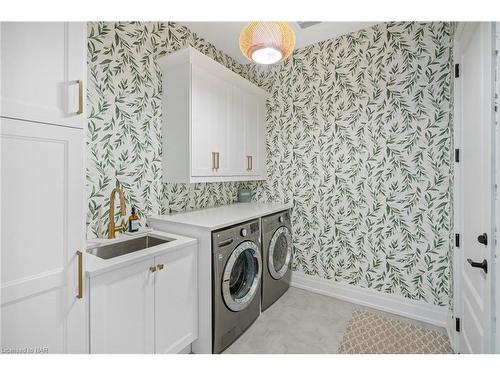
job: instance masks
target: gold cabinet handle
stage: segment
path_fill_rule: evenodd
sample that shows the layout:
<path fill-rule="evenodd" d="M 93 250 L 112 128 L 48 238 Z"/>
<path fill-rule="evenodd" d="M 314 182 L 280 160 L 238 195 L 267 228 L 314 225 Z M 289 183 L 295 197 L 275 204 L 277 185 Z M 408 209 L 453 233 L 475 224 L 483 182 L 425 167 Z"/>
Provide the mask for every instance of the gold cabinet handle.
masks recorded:
<path fill-rule="evenodd" d="M 149 271 L 153 273 L 156 272 L 157 268 L 156 266 L 150 266 L 149 269 Z"/>
<path fill-rule="evenodd" d="M 76 296 L 76 298 L 80 299 L 83 298 L 83 255 L 82 251 L 78 250 L 76 253 L 78 260 L 78 292 Z"/>
<path fill-rule="evenodd" d="M 251 155 L 247 155 L 246 157 L 247 161 L 247 171 L 251 171 L 253 168 L 253 162 L 252 157 Z"/>
<path fill-rule="evenodd" d="M 217 171 L 219 168 L 220 159 L 219 152 L 212 152 L 212 170 L 213 170 Z"/>
<path fill-rule="evenodd" d="M 78 98 L 78 109 L 77 114 L 82 114 L 83 112 L 83 80 L 77 80 L 78 86 L 78 93 L 79 97 Z"/>
<path fill-rule="evenodd" d="M 163 264 L 159 264 L 158 266 L 157 264 L 157 269 L 160 270 L 160 271 L 164 269 L 164 265 Z"/>

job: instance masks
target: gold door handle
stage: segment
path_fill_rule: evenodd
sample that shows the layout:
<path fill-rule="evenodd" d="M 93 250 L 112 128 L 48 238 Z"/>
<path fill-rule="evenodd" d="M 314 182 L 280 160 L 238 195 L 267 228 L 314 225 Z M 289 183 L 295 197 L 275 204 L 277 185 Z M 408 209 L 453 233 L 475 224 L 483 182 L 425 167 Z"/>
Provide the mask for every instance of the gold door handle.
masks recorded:
<path fill-rule="evenodd" d="M 76 253 L 78 260 L 78 292 L 76 298 L 80 299 L 83 298 L 83 254 L 79 249 Z"/>
<path fill-rule="evenodd" d="M 214 171 L 216 168 L 216 152 L 212 152 L 212 170 Z"/>
<path fill-rule="evenodd" d="M 159 264 L 158 266 L 157 264 L 157 269 L 159 270 L 163 270 L 164 269 L 164 265 L 163 264 Z"/>
<path fill-rule="evenodd" d="M 77 114 L 82 114 L 83 112 L 83 80 L 77 80 L 78 86 L 78 109 Z"/>
<path fill-rule="evenodd" d="M 156 266 L 150 266 L 149 269 L 149 271 L 153 273 L 156 272 L 157 268 Z"/>

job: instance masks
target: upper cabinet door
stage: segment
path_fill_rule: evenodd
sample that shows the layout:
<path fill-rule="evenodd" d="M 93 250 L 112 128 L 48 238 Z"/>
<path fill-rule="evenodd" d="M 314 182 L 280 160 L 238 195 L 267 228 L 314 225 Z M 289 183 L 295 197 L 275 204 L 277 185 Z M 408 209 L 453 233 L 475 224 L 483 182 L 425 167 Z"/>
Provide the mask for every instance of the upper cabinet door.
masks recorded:
<path fill-rule="evenodd" d="M 263 171 L 262 164 L 265 160 L 265 101 L 261 96 L 251 93 L 246 94 L 244 110 L 241 117 L 244 118 L 244 137 L 245 143 L 244 148 L 245 170 L 248 175 L 260 175 L 264 173 Z"/>
<path fill-rule="evenodd" d="M 210 101 L 212 112 L 210 128 L 212 132 L 211 144 L 212 148 L 215 152 L 215 175 L 232 175 L 231 164 L 230 145 L 232 140 L 230 136 L 230 128 L 232 125 L 230 122 L 231 98 L 231 85 L 223 79 L 214 75 L 212 78 Z"/>
<path fill-rule="evenodd" d="M 191 76 L 192 83 L 191 102 L 192 176 L 215 176 L 228 169 L 228 134 L 229 118 L 231 87 L 222 79 L 202 68 L 193 65 Z"/>
<path fill-rule="evenodd" d="M 228 173 L 235 176 L 241 176 L 245 175 L 245 136 L 246 120 L 244 115 L 246 96 L 245 91 L 238 87 L 233 85 L 232 90 L 230 109 L 230 125 L 228 129 L 228 134 L 229 138 L 228 142 L 229 148 L 229 158 Z"/>
<path fill-rule="evenodd" d="M 86 23 L 38 22 L 1 22 L 1 116 L 5 117 L 60 125 L 81 128 L 85 125 L 85 114 L 86 42 Z"/>

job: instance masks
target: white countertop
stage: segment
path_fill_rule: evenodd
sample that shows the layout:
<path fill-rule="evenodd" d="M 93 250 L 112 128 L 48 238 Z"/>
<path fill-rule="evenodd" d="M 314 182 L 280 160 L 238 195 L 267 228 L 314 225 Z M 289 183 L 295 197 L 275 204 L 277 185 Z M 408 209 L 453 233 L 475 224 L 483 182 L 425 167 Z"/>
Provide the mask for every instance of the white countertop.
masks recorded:
<path fill-rule="evenodd" d="M 215 230 L 271 214 L 277 212 L 292 208 L 292 204 L 278 203 L 270 203 L 252 202 L 250 203 L 236 203 L 228 205 L 189 211 L 176 213 L 168 215 L 154 215 L 148 218 L 148 222 L 162 221 L 198 227 L 210 230 Z"/>
<path fill-rule="evenodd" d="M 196 245 L 198 241 L 196 239 L 156 230 L 143 230 L 134 235 L 117 234 L 117 238 L 111 240 L 107 239 L 101 239 L 89 240 L 86 245 L 87 250 L 93 249 L 104 246 L 121 242 L 148 235 L 169 240 L 168 242 L 112 258 L 107 259 L 103 259 L 87 252 L 85 258 L 85 269 L 87 277 L 92 277 L 139 261 L 148 258 L 172 251 L 176 251 L 188 246 Z"/>

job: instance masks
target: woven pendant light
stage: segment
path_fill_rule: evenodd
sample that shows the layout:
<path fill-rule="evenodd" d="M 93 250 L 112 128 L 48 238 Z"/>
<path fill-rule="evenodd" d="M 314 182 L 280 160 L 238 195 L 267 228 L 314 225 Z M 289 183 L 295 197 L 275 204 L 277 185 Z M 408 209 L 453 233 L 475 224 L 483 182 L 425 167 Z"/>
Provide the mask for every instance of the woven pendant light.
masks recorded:
<path fill-rule="evenodd" d="M 239 42 L 241 52 L 251 61 L 261 64 L 272 64 L 283 61 L 291 54 L 295 45 L 295 34 L 291 27 L 285 22 L 251 22 L 241 31 Z"/>

